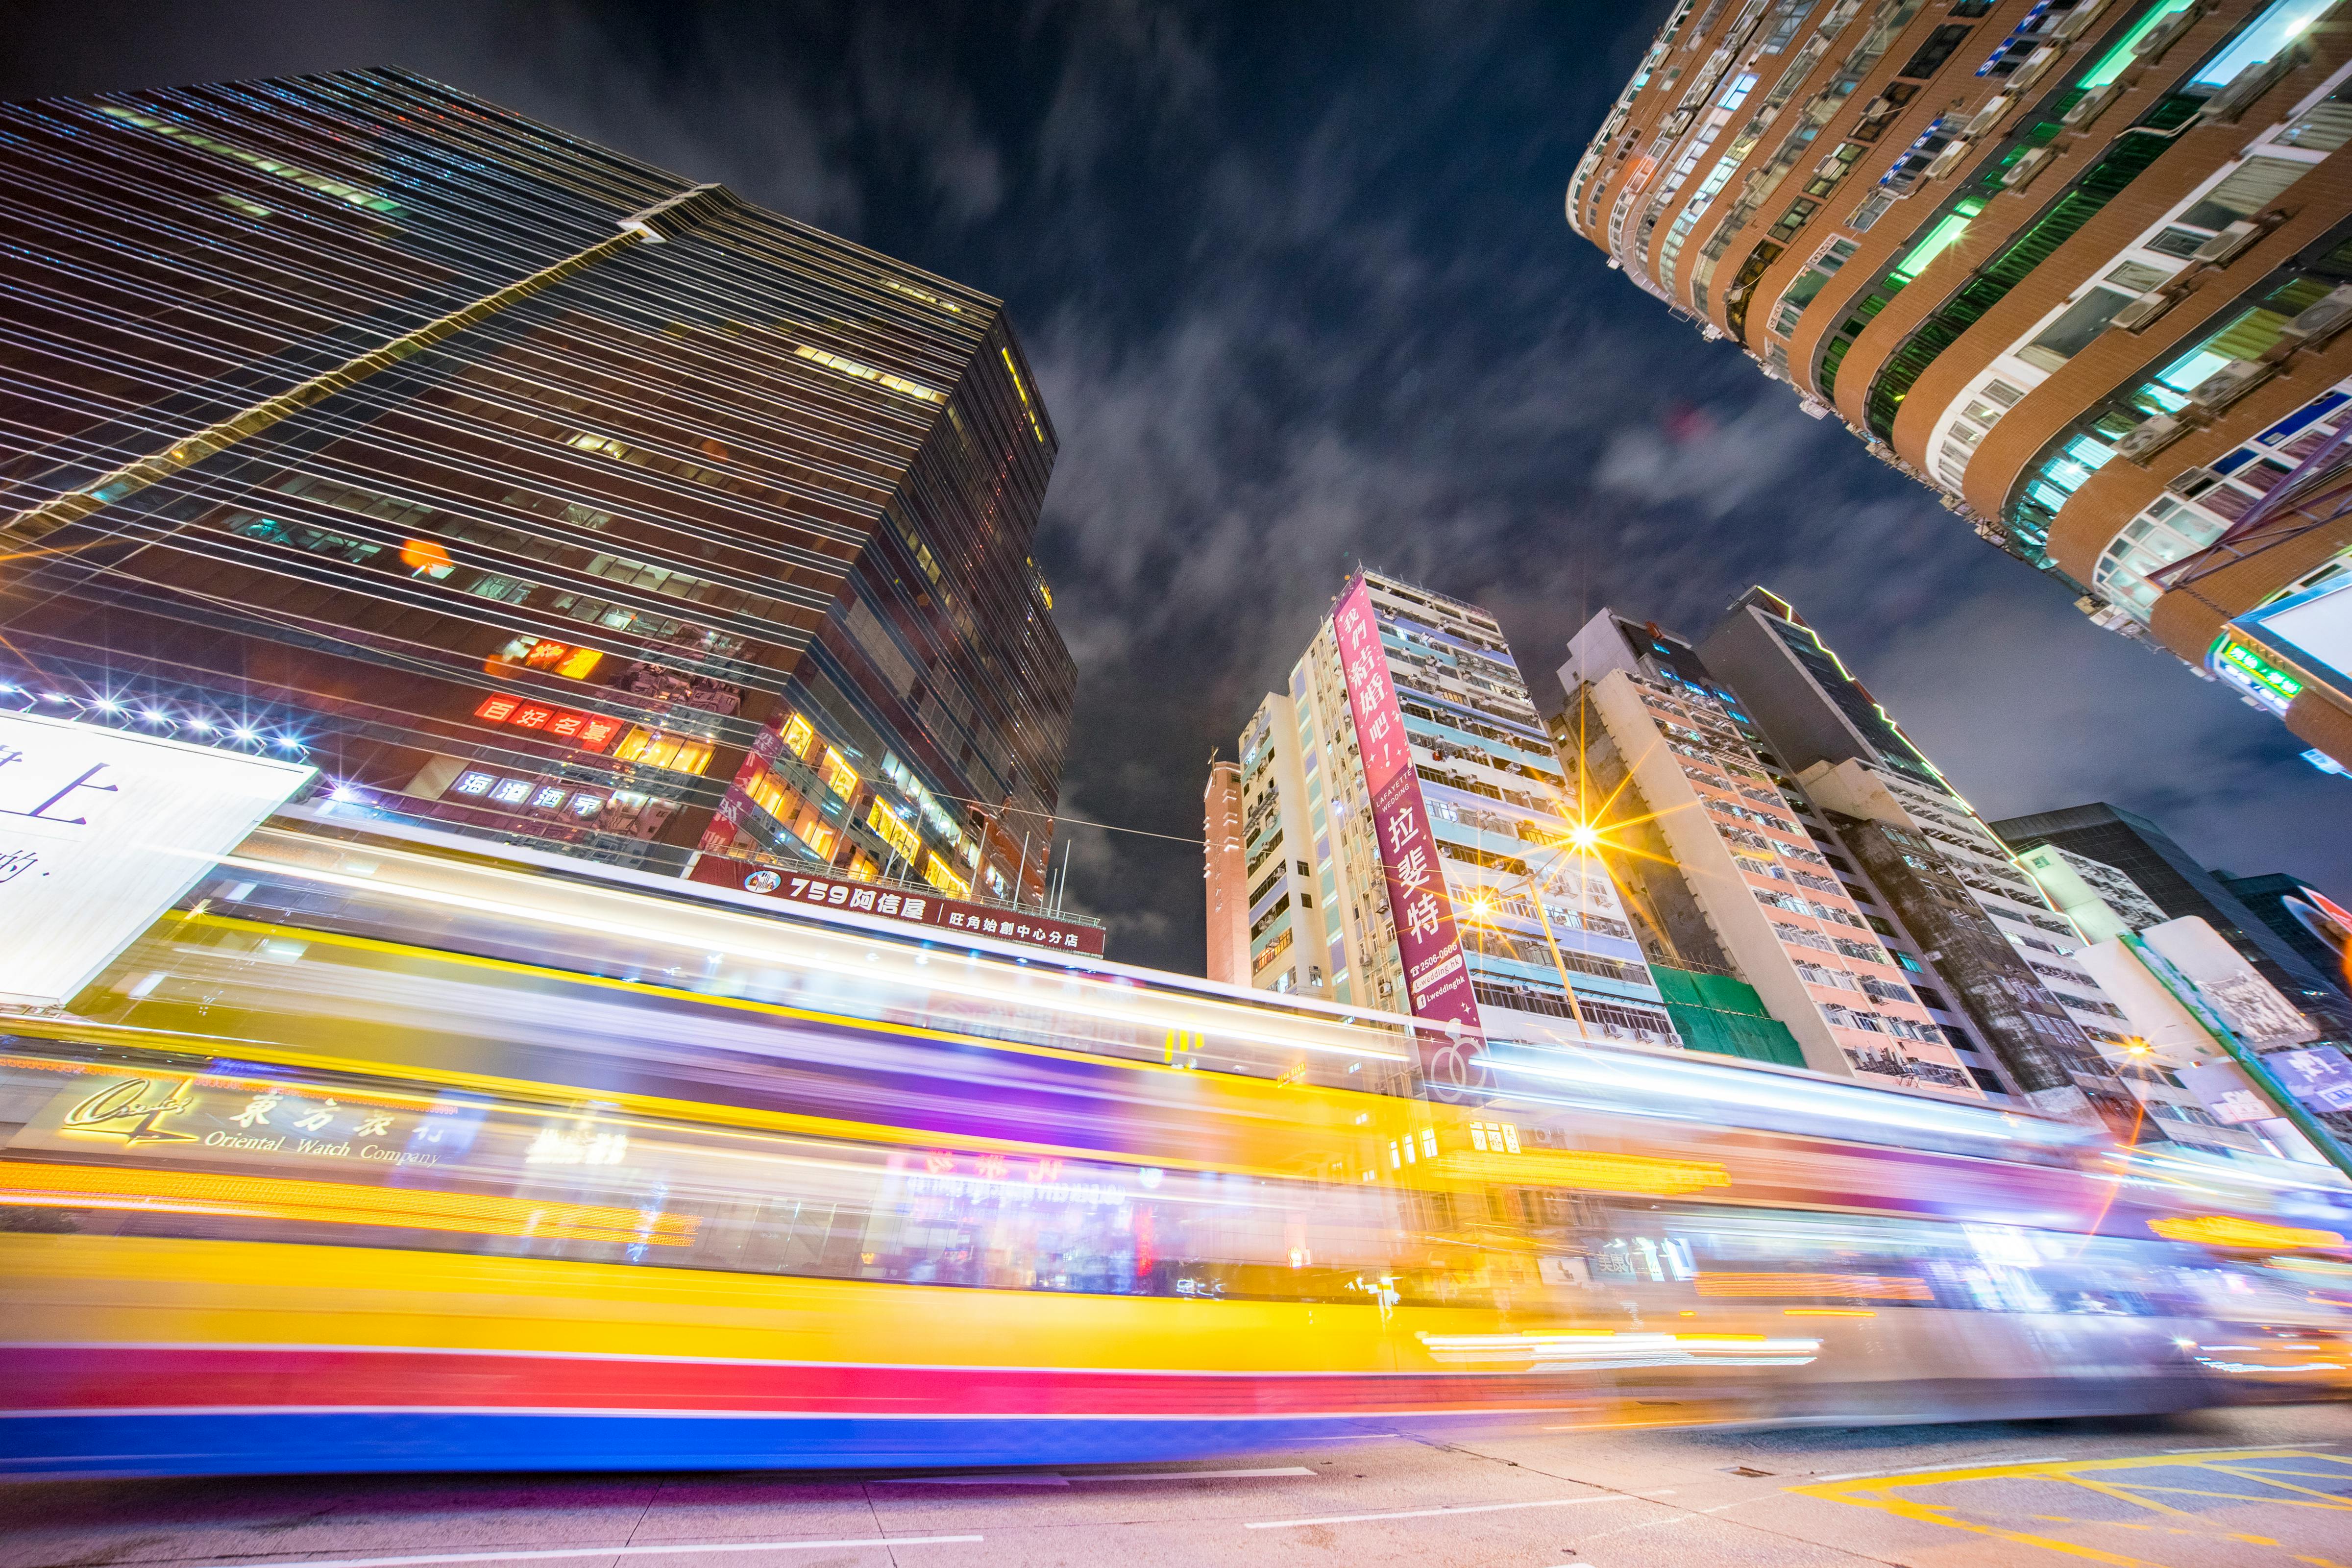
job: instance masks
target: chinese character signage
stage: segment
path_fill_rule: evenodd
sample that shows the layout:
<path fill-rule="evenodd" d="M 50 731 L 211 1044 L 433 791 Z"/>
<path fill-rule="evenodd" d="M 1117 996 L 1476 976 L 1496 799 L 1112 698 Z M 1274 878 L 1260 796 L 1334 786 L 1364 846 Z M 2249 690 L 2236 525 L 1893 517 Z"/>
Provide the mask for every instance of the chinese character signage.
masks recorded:
<path fill-rule="evenodd" d="M 1335 614 L 1336 636 L 1374 821 L 1374 828 L 1413 1016 L 1476 1032 L 1480 1020 L 1430 824 L 1367 586 L 1360 577 L 1342 598 Z"/>
<path fill-rule="evenodd" d="M 2275 1053 L 2263 1058 L 2263 1062 L 2294 1097 L 2318 1111 L 2352 1111 L 2352 1064 L 2340 1047 L 2323 1045 L 2300 1049 Z"/>
<path fill-rule="evenodd" d="M 689 871 L 689 880 L 755 893 L 808 907 L 824 908 L 940 927 L 957 932 L 1066 952 L 1104 953 L 1104 928 L 1053 919 L 1028 911 L 996 909 L 862 882 L 828 871 L 819 874 L 763 866 L 705 853 Z"/>
<path fill-rule="evenodd" d="M 0 713 L 0 1004 L 62 1005 L 315 773 L 308 764 L 204 747 L 25 713 Z"/>

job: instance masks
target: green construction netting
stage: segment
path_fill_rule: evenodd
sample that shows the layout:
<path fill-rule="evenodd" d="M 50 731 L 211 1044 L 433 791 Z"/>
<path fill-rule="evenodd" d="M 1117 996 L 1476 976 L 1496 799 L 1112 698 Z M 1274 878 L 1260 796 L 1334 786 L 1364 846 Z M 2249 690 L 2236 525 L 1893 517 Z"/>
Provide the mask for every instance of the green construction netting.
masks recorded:
<path fill-rule="evenodd" d="M 1753 987 L 1735 978 L 1654 963 L 1650 966 L 1668 1011 L 1687 1048 L 1795 1068 L 1806 1067 L 1801 1049 L 1785 1025 L 1769 1016 Z"/>

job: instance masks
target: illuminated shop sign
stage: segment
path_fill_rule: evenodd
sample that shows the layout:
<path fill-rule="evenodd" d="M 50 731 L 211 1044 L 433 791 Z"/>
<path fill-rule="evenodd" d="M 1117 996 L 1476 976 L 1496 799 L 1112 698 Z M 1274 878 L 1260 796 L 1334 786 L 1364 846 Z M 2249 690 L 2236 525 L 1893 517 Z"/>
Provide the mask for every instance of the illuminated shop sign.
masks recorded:
<path fill-rule="evenodd" d="M 96 727 L 31 714 L 0 713 L 0 1003 L 61 1006 L 277 808 L 315 775 L 313 766 Z"/>
<path fill-rule="evenodd" d="M 1396 694 L 1389 674 L 1368 585 L 1359 577 L 1335 611 L 1335 631 L 1372 813 L 1386 888 L 1413 1016 L 1475 1031 L 1482 1026 Z M 1475 1055 L 1475 1044 L 1457 1043 L 1456 1050 Z"/>
<path fill-rule="evenodd" d="M 957 932 L 1065 952 L 1100 955 L 1104 950 L 1104 929 L 1022 911 L 989 908 L 952 899 L 911 895 L 831 874 L 816 875 L 703 854 L 689 871 L 688 879 L 713 886 L 746 891 L 810 908 L 836 910 L 944 928 Z"/>
<path fill-rule="evenodd" d="M 569 741 L 583 750 L 598 752 L 605 751 L 614 737 L 625 728 L 622 721 L 597 714 L 585 713 L 520 697 L 498 694 L 483 701 L 473 713 L 477 721 L 486 724 L 508 726 L 545 734 L 551 738 Z"/>
<path fill-rule="evenodd" d="M 2231 621 L 2208 655 L 2208 667 L 2226 681 L 2252 696 L 2262 705 L 2280 714 L 2311 682 L 2332 686 L 2340 693 L 2352 694 L 2352 573 L 2341 573 L 2317 586 L 2295 592 L 2245 614 Z"/>

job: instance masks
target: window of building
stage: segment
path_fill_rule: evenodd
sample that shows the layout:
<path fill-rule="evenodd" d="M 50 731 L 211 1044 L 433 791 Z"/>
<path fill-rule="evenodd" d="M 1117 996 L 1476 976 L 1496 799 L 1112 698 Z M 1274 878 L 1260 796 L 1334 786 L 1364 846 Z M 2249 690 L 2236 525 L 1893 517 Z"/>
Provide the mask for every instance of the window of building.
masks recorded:
<path fill-rule="evenodd" d="M 2177 219 L 2180 223 L 2216 231 L 2265 209 L 2315 165 L 2302 161 L 2256 155 L 2245 158 L 2232 174 L 2211 188 Z"/>
<path fill-rule="evenodd" d="M 2126 293 L 2102 287 L 2093 287 L 2015 353 L 2018 357 L 2042 369 L 2054 372 L 2105 331 L 2115 316 L 2137 299 L 2137 293 Z"/>
<path fill-rule="evenodd" d="M 613 753 L 614 760 L 685 773 L 699 774 L 707 764 L 713 749 L 709 741 L 634 726 Z"/>
<path fill-rule="evenodd" d="M 2193 86 L 2217 89 L 2226 86 L 2249 67 L 2265 63 L 2296 41 L 2311 25 L 2332 9 L 2337 0 L 2275 0 L 2231 39 L 2227 45 L 2197 70 L 2191 80 Z"/>

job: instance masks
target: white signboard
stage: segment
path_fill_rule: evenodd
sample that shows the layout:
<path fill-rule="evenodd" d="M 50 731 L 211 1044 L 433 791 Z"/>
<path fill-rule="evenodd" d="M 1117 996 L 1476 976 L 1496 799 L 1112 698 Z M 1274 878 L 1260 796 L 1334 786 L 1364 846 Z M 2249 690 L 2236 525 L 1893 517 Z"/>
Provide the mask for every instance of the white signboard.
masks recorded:
<path fill-rule="evenodd" d="M 26 713 L 0 713 L 0 1005 L 40 1006 L 64 1004 L 315 773 L 308 764 L 212 749 Z"/>

